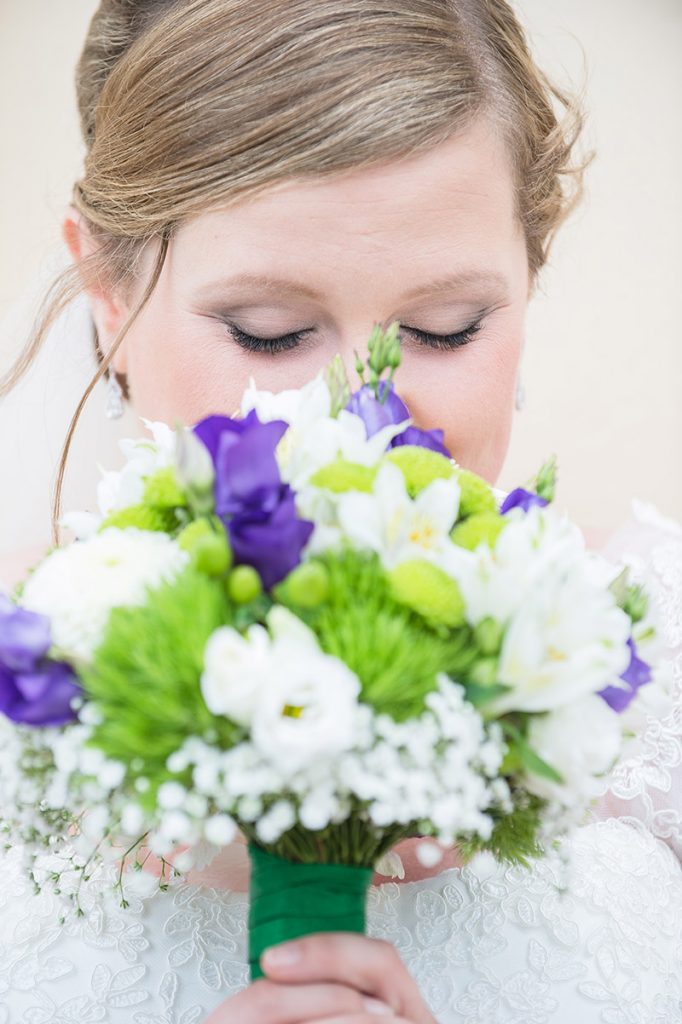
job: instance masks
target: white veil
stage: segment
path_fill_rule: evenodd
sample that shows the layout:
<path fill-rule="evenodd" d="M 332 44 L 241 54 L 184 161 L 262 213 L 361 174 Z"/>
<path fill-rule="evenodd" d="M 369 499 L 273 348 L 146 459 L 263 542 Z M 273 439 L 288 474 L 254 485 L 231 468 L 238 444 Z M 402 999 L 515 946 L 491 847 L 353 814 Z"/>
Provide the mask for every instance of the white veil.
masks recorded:
<path fill-rule="evenodd" d="M 24 550 L 48 545 L 51 535 L 51 503 L 56 471 L 71 417 L 97 365 L 93 349 L 89 298 L 84 294 L 76 298 L 55 323 L 34 366 L 16 389 L 0 402 L 0 560 Z M 141 433 L 136 416 L 129 409 L 118 422 L 105 417 L 105 384 L 101 381 L 92 393 L 80 420 L 68 460 L 62 505 L 64 511 L 75 508 L 94 508 L 99 463 L 113 469 L 122 462 L 117 440 Z M 3 374 L 27 342 L 38 308 L 53 280 L 70 262 L 63 244 L 46 255 L 32 281 L 0 321 L 0 370 Z"/>

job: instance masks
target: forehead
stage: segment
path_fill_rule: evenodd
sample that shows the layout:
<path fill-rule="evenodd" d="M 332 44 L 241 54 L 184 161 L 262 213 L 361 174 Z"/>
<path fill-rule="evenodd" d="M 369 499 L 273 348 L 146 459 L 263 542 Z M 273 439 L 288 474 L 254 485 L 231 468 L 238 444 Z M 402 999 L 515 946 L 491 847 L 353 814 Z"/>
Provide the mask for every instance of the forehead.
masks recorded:
<path fill-rule="evenodd" d="M 479 264 L 504 257 L 505 251 L 518 250 L 521 228 L 516 218 L 513 177 L 506 146 L 486 121 L 479 120 L 466 130 L 422 154 L 330 177 L 304 180 L 287 179 L 255 197 L 224 208 L 216 207 L 185 222 L 176 236 L 176 259 L 198 279 L 216 268 L 216 260 L 222 267 L 236 265 L 244 272 L 275 271 L 292 258 L 300 269 L 302 264 L 313 275 L 340 271 L 355 259 L 365 266 L 408 263 L 468 260 Z"/>

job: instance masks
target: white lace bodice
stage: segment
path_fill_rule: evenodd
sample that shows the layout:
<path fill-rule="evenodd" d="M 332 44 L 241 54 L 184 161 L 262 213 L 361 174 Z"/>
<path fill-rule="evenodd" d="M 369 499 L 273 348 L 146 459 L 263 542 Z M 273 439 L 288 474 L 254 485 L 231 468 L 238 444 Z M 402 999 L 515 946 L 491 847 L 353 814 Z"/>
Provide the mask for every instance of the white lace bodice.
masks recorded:
<path fill-rule="evenodd" d="M 487 855 L 476 858 L 467 869 L 452 868 L 424 881 L 371 887 L 368 911 L 368 933 L 395 943 L 440 1024 L 674 1024 L 682 1022 L 682 870 L 677 856 L 682 848 L 682 527 L 662 519 L 649 507 L 635 504 L 633 523 L 614 537 L 606 553 L 615 560 L 627 560 L 653 591 L 663 632 L 663 654 L 671 679 L 673 703 L 658 716 L 652 712 L 643 723 L 639 749 L 615 769 L 610 791 L 595 812 L 595 821 L 579 830 L 571 841 L 571 870 L 567 877 L 558 858 L 546 859 L 527 870 L 498 866 Z M 200 1024 L 220 1002 L 246 985 L 246 895 L 175 880 L 164 893 L 145 872 L 130 877 L 128 909 L 120 909 L 114 895 L 99 901 L 97 893 L 108 885 L 105 868 L 87 884 L 80 898 L 87 916 L 60 921 L 61 900 L 47 889 L 35 896 L 19 869 L 19 850 L 7 855 L 0 876 L 0 1024 Z"/>

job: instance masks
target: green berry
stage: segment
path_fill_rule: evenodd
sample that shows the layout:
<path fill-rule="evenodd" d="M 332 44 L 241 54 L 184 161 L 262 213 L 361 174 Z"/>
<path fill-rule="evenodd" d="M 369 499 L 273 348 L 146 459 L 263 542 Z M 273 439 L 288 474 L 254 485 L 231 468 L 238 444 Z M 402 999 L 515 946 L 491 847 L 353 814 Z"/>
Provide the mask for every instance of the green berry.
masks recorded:
<path fill-rule="evenodd" d="M 502 643 L 504 632 L 503 627 L 495 620 L 491 617 L 486 617 L 480 621 L 474 630 L 474 639 L 477 646 L 483 655 L 495 655 L 499 653 Z"/>
<path fill-rule="evenodd" d="M 168 466 L 146 478 L 144 489 L 144 503 L 150 505 L 161 508 L 172 508 L 186 505 L 185 495 L 178 484 L 173 467 Z"/>
<path fill-rule="evenodd" d="M 372 492 L 377 467 L 363 465 L 337 458 L 335 461 L 319 469 L 312 477 L 310 481 L 313 485 L 330 491 L 334 493 L 343 493 L 349 491 L 360 491 L 368 493 Z"/>
<path fill-rule="evenodd" d="M 436 479 L 448 479 L 453 476 L 455 470 L 448 458 L 438 452 L 417 445 L 398 445 L 388 451 L 383 458 L 401 468 L 409 495 L 413 497 Z"/>
<path fill-rule="evenodd" d="M 172 509 L 154 508 L 145 504 L 141 504 L 113 511 L 101 524 L 100 531 L 108 527 L 115 527 L 120 529 L 133 528 L 149 531 L 171 533 L 177 528 L 177 519 Z"/>
<path fill-rule="evenodd" d="M 456 628 L 464 624 L 465 618 L 465 606 L 461 592 L 456 582 L 440 568 L 432 563 L 421 559 L 403 561 L 387 574 L 388 581 L 392 595 L 397 602 L 412 609 L 433 625 L 445 625 L 451 628 Z"/>
<path fill-rule="evenodd" d="M 256 599 L 262 593 L 262 583 L 259 574 L 251 565 L 239 565 L 234 568 L 228 578 L 228 592 L 231 599 L 238 604 L 246 604 Z"/>
<path fill-rule="evenodd" d="M 314 608 L 324 603 L 328 596 L 330 587 L 329 572 L 323 564 L 316 560 L 311 560 L 296 567 L 280 585 L 277 592 L 285 602 L 304 608 Z"/>
<path fill-rule="evenodd" d="M 488 512 L 495 513 L 497 509 L 497 505 L 493 490 L 487 482 L 472 472 L 464 469 L 457 469 L 456 474 L 461 491 L 458 519 L 463 519 L 475 514 Z"/>
<path fill-rule="evenodd" d="M 458 523 L 451 532 L 450 537 L 454 543 L 471 551 L 475 550 L 481 544 L 486 544 L 493 550 L 499 536 L 506 524 L 504 518 L 497 513 L 486 512 L 473 515 Z"/>
<path fill-rule="evenodd" d="M 178 544 L 191 555 L 193 563 L 197 570 L 211 576 L 218 576 L 224 574 L 230 567 L 232 563 L 232 555 L 224 526 L 217 517 L 197 519 L 187 525 L 178 536 Z"/>

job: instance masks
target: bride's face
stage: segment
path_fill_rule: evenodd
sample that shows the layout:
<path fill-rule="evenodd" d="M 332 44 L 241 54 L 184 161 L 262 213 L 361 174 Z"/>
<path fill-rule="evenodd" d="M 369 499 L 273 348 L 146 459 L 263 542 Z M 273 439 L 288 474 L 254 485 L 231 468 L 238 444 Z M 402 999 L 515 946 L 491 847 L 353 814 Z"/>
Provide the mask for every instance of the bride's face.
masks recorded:
<path fill-rule="evenodd" d="M 260 389 L 279 390 L 301 385 L 340 352 L 353 386 L 357 385 L 354 350 L 366 355 L 366 341 L 374 323 L 401 322 L 403 360 L 395 379 L 417 425 L 443 427 L 448 445 L 458 461 L 494 482 L 502 466 L 508 443 L 529 284 L 525 240 L 515 213 L 511 171 L 503 145 L 480 123 L 425 155 L 325 180 L 291 183 L 231 208 L 211 211 L 185 222 L 171 242 L 164 269 L 152 298 L 130 332 L 114 366 L 127 374 L 134 408 L 140 415 L 172 422 L 177 416 L 188 424 L 214 412 L 233 413 L 251 374 Z M 151 269 L 154 252 L 148 252 L 146 268 Z"/>

